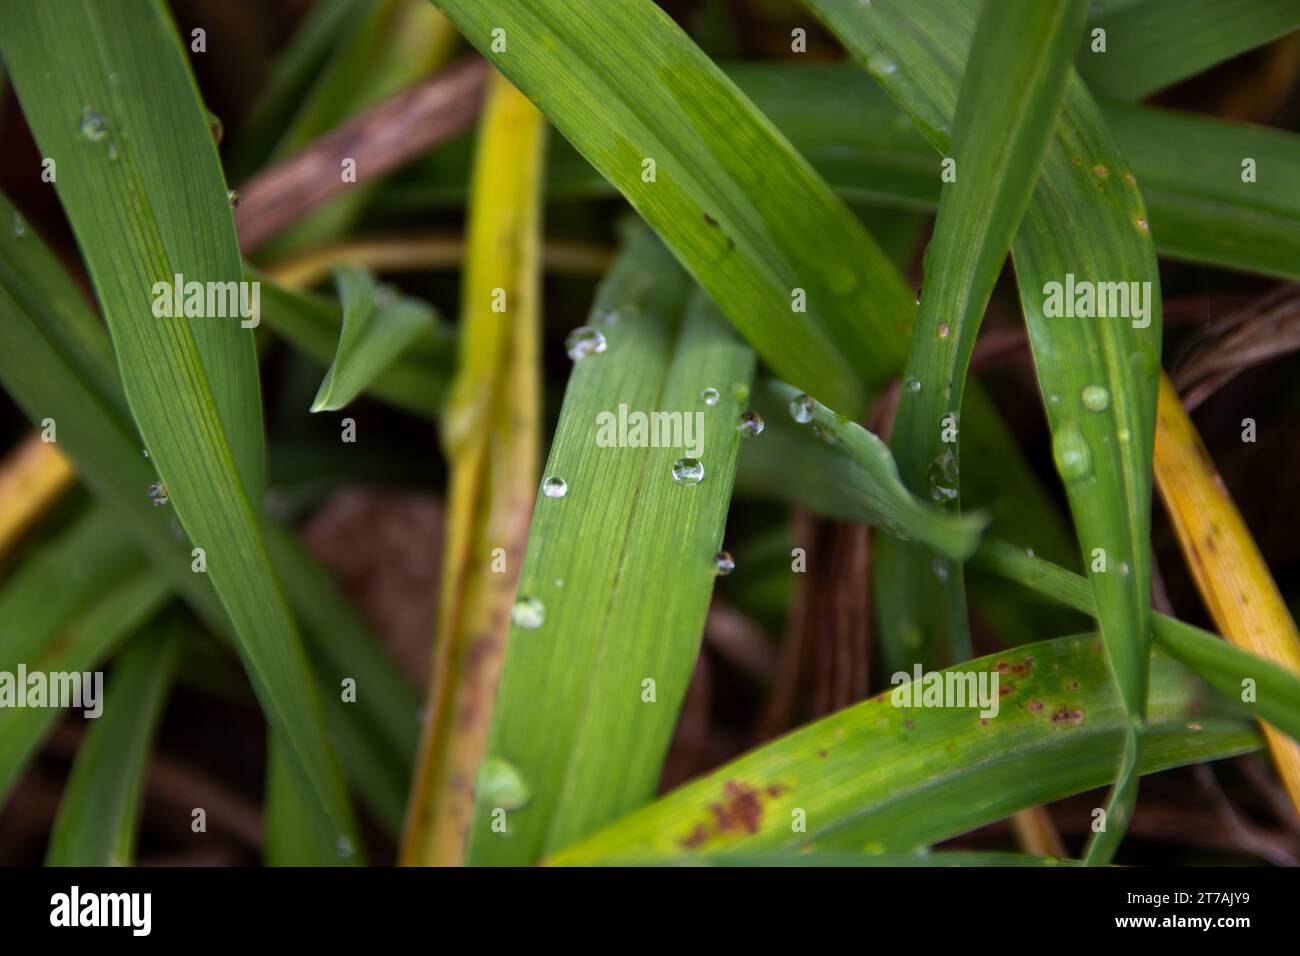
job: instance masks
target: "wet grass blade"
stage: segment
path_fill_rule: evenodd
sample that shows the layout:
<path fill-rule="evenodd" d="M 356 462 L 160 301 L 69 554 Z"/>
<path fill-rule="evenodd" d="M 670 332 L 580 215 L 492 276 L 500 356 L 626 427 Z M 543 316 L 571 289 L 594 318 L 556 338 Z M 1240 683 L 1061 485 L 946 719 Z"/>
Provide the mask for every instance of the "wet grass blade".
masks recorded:
<path fill-rule="evenodd" d="M 480 776 L 468 861 L 475 864 L 529 864 L 652 798 L 695 662 L 717 567 L 740 437 L 737 422 L 749 390 L 755 358 L 701 293 L 682 312 L 689 283 L 657 240 L 645 233 L 634 238 L 603 285 L 592 310 L 593 322 L 607 340 L 607 350 L 576 362 L 545 471 L 567 482 L 564 497 L 538 496 L 488 749 Z M 677 412 L 694 423 L 695 447 L 638 447 L 616 439 L 611 421 L 621 413 Z M 702 468 L 702 474 L 680 474 L 686 466 Z M 493 826 L 504 810 L 505 831 Z"/>
<path fill-rule="evenodd" d="M 149 459 L 144 457 L 116 377 L 108 337 L 36 232 L 30 230 L 20 239 L 0 229 L 0 381 L 33 423 L 48 417 L 57 424 L 59 443 L 47 447 L 65 451 L 90 491 L 122 518 L 121 533 L 144 551 L 173 588 L 214 632 L 233 638 L 228 619 L 206 574 L 192 573 L 192 544 L 176 535 L 169 509 L 154 507 L 138 490 L 157 478 Z M 377 814 L 396 828 L 392 806 L 400 807 L 414 747 L 412 728 L 417 705 L 411 689 L 379 647 L 378 640 L 335 595 L 333 584 L 283 530 L 267 525 L 267 538 L 278 574 L 296 614 L 305 622 L 307 639 L 328 697 L 338 694 L 338 676 L 355 676 L 372 689 L 345 712 L 349 724 L 340 731 L 338 708 L 327 708 L 327 717 L 349 755 L 348 774 L 364 795 L 381 808 Z M 373 755 L 380 751 L 397 756 L 397 766 L 386 760 L 380 773 Z M 0 196 L 0 217 L 13 208 Z M 351 729 L 355 722 L 366 726 L 364 736 Z"/>
<path fill-rule="evenodd" d="M 547 132 L 544 117 L 503 76 L 492 75 L 481 129 L 470 212 L 460 331 L 460 361 L 444 411 L 442 437 L 450 468 L 439 617 L 425 724 L 409 801 L 400 859 L 405 864 L 456 864 L 462 859 L 472 808 L 472 779 L 482 757 L 501 663 L 505 655 L 509 615 L 535 491 L 540 424 L 540 259 L 542 163 Z"/>
<path fill-rule="evenodd" d="M 837 409 L 856 417 L 865 411 L 868 393 L 896 374 L 913 308 L 911 296 L 881 250 L 805 161 L 667 15 L 650 0 L 576 5 L 563 0 L 436 0 L 456 28 L 520 88 L 538 102 L 553 124 L 634 206 L 779 376 Z"/>
<path fill-rule="evenodd" d="M 1126 99 L 1139 99 L 1300 28 L 1300 7 L 1291 0 L 1147 0 L 1090 18 L 1088 31 L 1105 30 L 1105 52 L 1094 51 L 1092 42 L 1079 54 L 1078 69 L 1091 88 L 1099 93 Z"/>
<path fill-rule="evenodd" d="M 97 668 L 120 642 L 130 636 L 161 608 L 168 594 L 165 578 L 139 558 L 122 553 L 120 528 L 107 510 L 100 508 L 91 512 L 58 537 L 35 552 L 0 589 L 0 670 L 15 675 L 21 663 L 29 670 L 83 672 Z M 0 805 L 4 802 L 22 771 L 63 712 L 56 708 L 7 706 L 0 709 Z"/>
<path fill-rule="evenodd" d="M 1137 729 L 1144 709 L 1150 620 L 1150 523 L 1151 465 L 1161 325 L 1158 272 L 1145 209 L 1131 173 L 1082 81 L 1072 76 L 1041 178 L 1012 249 L 1038 379 L 1053 437 L 1053 453 L 1068 496 L 1099 611 L 1099 622 L 1116 680 L 1134 722 L 1107 814 L 1107 825 L 1090 847 L 1089 862 L 1107 862 L 1120 840 L 1135 798 Z M 911 117 L 937 150 L 948 151 L 960 75 L 974 29 L 974 8 L 953 0 L 883 0 L 869 7 L 805 0 Z M 1050 303 L 1074 297 L 1077 281 L 1104 295 L 1109 283 L 1137 293 L 1128 307 L 1108 308 L 1106 317 L 1049 317 Z"/>
<path fill-rule="evenodd" d="M 904 485 L 948 510 L 959 511 L 960 427 L 968 366 L 983 314 L 1031 196 L 1053 130 L 1086 11 L 1084 0 L 1047 4 L 1031 0 L 1006 0 L 985 6 L 975 33 L 956 108 L 950 170 L 956 178 L 942 190 L 933 237 L 926 251 L 924 284 L 891 443 Z M 972 656 L 961 563 L 936 562 L 934 551 L 921 545 L 882 540 L 876 589 L 890 598 L 881 602 L 885 630 L 899 635 L 926 667 L 955 662 Z"/>
<path fill-rule="evenodd" d="M 354 267 L 340 267 L 335 272 L 343 315 L 337 350 L 311 408 L 311 412 L 332 411 L 345 407 L 377 380 L 384 377 L 390 366 L 422 333 L 427 335 L 435 322 L 432 308 L 418 300 L 399 296 L 391 288 L 381 288 L 370 274 Z"/>
<path fill-rule="evenodd" d="M 755 404 L 772 424 L 764 432 L 764 442 L 745 447 L 745 455 L 756 460 L 750 472 L 786 470 L 782 462 L 795 462 L 798 471 L 809 470 L 819 475 L 817 481 L 800 482 L 795 472 L 767 479 L 757 478 L 747 487 L 805 505 L 809 503 L 808 491 L 815 487 L 825 489 L 826 503 L 813 509 L 884 529 L 900 539 L 917 540 L 955 560 L 963 560 L 975 550 L 988 516 L 946 514 L 905 488 L 888 447 L 876 435 L 783 383 L 767 382 L 759 387 Z M 795 411 L 794 423 L 808 426 L 799 430 L 787 422 Z"/>
<path fill-rule="evenodd" d="M 181 624 L 174 615 L 132 640 L 116 660 L 106 685 L 103 713 L 85 734 L 59 805 L 46 857 L 46 866 L 124 866 L 133 864 L 146 766 L 163 706 L 180 657 L 183 635 Z"/>
<path fill-rule="evenodd" d="M 1209 632 L 1161 614 L 1155 614 L 1153 632 L 1156 645 L 1195 672 L 1244 714 L 1256 715 L 1300 741 L 1300 677 L 1266 657 L 1242 649 Z M 1096 609 L 1085 579 L 996 539 L 985 539 L 974 560 L 976 565 L 1093 617 Z M 1271 745 L 1277 742 L 1277 733 L 1270 733 L 1266 723 L 1264 732 Z M 1244 691 L 1249 685 L 1257 699 L 1247 701 Z"/>
<path fill-rule="evenodd" d="M 1195 583 L 1214 622 L 1230 642 L 1294 674 L 1300 674 L 1300 633 L 1256 543 L 1209 456 L 1172 383 L 1162 375 L 1159 405 L 1160 427 L 1156 442 L 1155 469 L 1159 490 Z M 1295 807 L 1300 808 L 1300 744 L 1266 725 L 1264 730 L 1275 765 Z M 1244 684 L 1239 683 L 1236 691 L 1245 696 Z"/>
<path fill-rule="evenodd" d="M 0 41 L 22 108 L 41 150 L 76 173 L 57 178 L 58 193 L 83 253 L 113 339 L 127 399 L 178 517 L 194 541 L 206 551 L 207 572 L 239 637 L 238 646 L 265 712 L 286 746 L 297 778 L 320 827 L 350 838 L 354 826 L 337 761 L 321 729 L 320 708 L 293 620 L 280 593 L 258 527 L 265 473 L 258 372 L 251 333 L 235 318 L 155 319 L 159 283 L 166 287 L 178 274 L 188 281 L 235 283 L 244 278 L 226 192 L 209 125 L 175 31 L 160 4 L 113 0 L 37 6 L 8 0 L 0 5 Z M 69 35 L 69 21 L 81 26 Z"/>
<path fill-rule="evenodd" d="M 1000 672 L 1012 692 L 1001 697 L 999 715 L 983 721 L 977 709 L 912 709 L 893 706 L 890 692 L 843 710 L 750 752 L 547 859 L 552 865 L 585 865 L 610 860 L 639 863 L 779 851 L 909 853 L 1016 812 L 1109 783 L 1131 723 L 1094 634 L 1036 643 L 958 665 L 961 673 Z M 1180 665 L 1159 654 L 1153 658 L 1149 723 L 1144 730 L 1142 773 L 1249 752 L 1261 746 L 1258 734 L 1247 723 L 1218 713 L 1222 706 Z"/>

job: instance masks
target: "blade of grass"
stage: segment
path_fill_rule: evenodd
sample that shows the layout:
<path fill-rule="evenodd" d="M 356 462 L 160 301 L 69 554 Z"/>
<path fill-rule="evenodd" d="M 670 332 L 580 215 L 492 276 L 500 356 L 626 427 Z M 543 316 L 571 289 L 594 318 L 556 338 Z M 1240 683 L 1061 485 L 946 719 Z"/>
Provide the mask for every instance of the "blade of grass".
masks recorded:
<path fill-rule="evenodd" d="M 1300 740 L 1300 677 L 1266 658 L 1238 648 L 1215 635 L 1162 614 L 1153 617 L 1155 642 L 1164 651 L 1191 669 L 1218 691 L 1241 712 L 1250 714 L 1257 710 L 1260 718 Z M 1095 608 L 1085 579 L 1047 561 L 1029 555 L 997 539 L 985 539 L 973 560 L 977 565 L 1042 595 L 1095 617 Z M 1245 679 L 1251 679 L 1257 692 L 1257 700 L 1246 701 L 1243 692 Z M 1276 733 L 1270 734 L 1265 723 L 1266 738 L 1270 743 L 1278 739 Z"/>
<path fill-rule="evenodd" d="M 180 657 L 183 635 L 181 623 L 173 616 L 132 640 L 117 658 L 106 687 L 103 713 L 83 737 L 69 780 L 63 792 L 46 855 L 46 866 L 124 866 L 133 864 L 146 765 L 164 703 Z"/>
<path fill-rule="evenodd" d="M 121 534 L 137 543 L 211 630 L 233 639 L 230 623 L 206 574 L 193 573 L 191 543 L 176 538 L 177 527 L 165 509 L 153 507 L 138 491 L 156 477 L 125 410 L 126 403 L 116 379 L 108 337 L 35 232 L 30 230 L 20 239 L 0 229 L 0 381 L 33 422 L 51 416 L 59 425 L 62 445 L 92 493 L 122 518 Z M 363 795 L 380 806 L 379 817 L 393 822 L 392 806 L 400 807 L 414 747 L 411 730 L 416 709 L 412 691 L 364 625 L 336 597 L 332 583 L 286 533 L 268 525 L 268 544 L 295 612 L 305 621 L 310 653 L 327 671 L 321 676 L 328 699 L 338 692 L 338 676 L 355 676 L 370 689 L 346 713 L 351 719 L 343 731 L 338 730 L 338 708 L 329 708 L 326 714 L 349 755 L 348 773 Z M 377 772 L 373 753 L 381 748 L 398 761 L 384 773 Z M 12 207 L 0 196 L 0 217 Z M 365 733 L 349 732 L 357 721 L 365 725 Z"/>
<path fill-rule="evenodd" d="M 951 851 L 919 854 L 872 854 L 841 852 L 823 853 L 796 852 L 789 853 L 778 852 L 708 856 L 700 855 L 660 861 L 658 865 L 702 867 L 990 867 L 1027 867 L 1078 866 L 1080 862 L 1051 856 L 988 852 Z M 614 860 L 601 860 L 597 864 L 603 866 L 634 865 Z"/>
<path fill-rule="evenodd" d="M 554 865 L 585 865 L 611 860 L 640 863 L 803 849 L 814 851 L 853 850 L 880 853 L 909 853 L 1021 810 L 1109 783 L 1130 726 L 1126 708 L 1109 675 L 1099 640 L 1092 634 L 1043 642 L 958 665 L 962 673 L 999 670 L 1014 684 L 1002 698 L 998 716 L 983 721 L 976 710 L 949 708 L 918 710 L 893 706 L 890 692 L 843 710 L 748 753 L 547 859 Z M 1229 756 L 1259 748 L 1259 737 L 1247 723 L 1214 714 L 1214 699 L 1178 664 L 1158 654 L 1153 658 L 1149 723 L 1144 729 L 1142 773 Z M 862 754 L 871 754 L 870 766 L 864 769 Z"/>
<path fill-rule="evenodd" d="M 1105 30 L 1105 52 L 1094 52 L 1091 44 L 1079 54 L 1078 69 L 1091 88 L 1100 93 L 1127 99 L 1141 98 L 1196 74 L 1237 55 L 1300 28 L 1300 6 L 1292 0 L 1146 0 L 1090 18 L 1089 30 Z"/>
<path fill-rule="evenodd" d="M 1135 798 L 1138 731 L 1144 708 L 1150 622 L 1150 479 L 1160 341 L 1159 277 L 1142 198 L 1090 95 L 1077 76 L 1072 76 L 1040 180 L 1013 246 L 1013 257 L 1038 378 L 1053 437 L 1053 453 L 1067 492 L 1098 607 L 1100 626 L 1114 675 L 1134 723 L 1112 793 L 1104 830 L 1096 833 L 1087 855 L 1089 862 L 1108 862 L 1119 844 Z M 974 28 L 974 8 L 954 0 L 881 0 L 870 7 L 804 0 L 911 117 L 938 150 L 948 150 L 961 70 Z M 1145 313 L 1081 319 L 1047 318 L 1050 283 L 1057 283 L 1057 296 L 1071 280 L 1090 283 L 1135 283 L 1139 293 L 1146 289 L 1146 308 L 1115 309 Z"/>
<path fill-rule="evenodd" d="M 974 552 L 988 517 L 975 513 L 966 515 L 946 514 L 906 490 L 887 446 L 874 434 L 782 382 L 765 382 L 758 390 L 755 408 L 766 409 L 772 435 L 745 448 L 745 456 L 757 460 L 750 473 L 765 471 L 770 475 L 780 469 L 781 478 L 755 477 L 748 488 L 853 520 L 881 528 L 900 539 L 917 540 L 958 561 Z M 800 487 L 797 475 L 805 470 L 816 472 L 818 480 Z M 808 428 L 798 431 L 785 424 L 793 411 Z M 820 497 L 826 499 L 813 504 L 806 493 L 811 488 L 823 488 Z"/>
<path fill-rule="evenodd" d="M 141 559 L 122 553 L 119 529 L 107 510 L 99 507 L 33 554 L 0 589 L 0 670 L 15 674 L 21 662 L 30 670 L 84 672 L 96 668 L 121 641 L 133 633 L 161 608 L 168 594 L 165 579 L 158 571 L 149 569 Z M 57 708 L 0 708 L 0 805 L 5 801 L 26 764 L 62 713 Z"/>
<path fill-rule="evenodd" d="M 577 6 L 561 0 L 515 3 L 504 0 L 436 0 L 453 24 L 518 86 L 536 100 L 559 131 L 631 202 L 780 377 L 854 417 L 865 411 L 868 394 L 896 372 L 895 357 L 902 354 L 912 310 L 911 295 L 874 241 L 790 145 L 660 8 L 648 0 Z"/>
<path fill-rule="evenodd" d="M 435 320 L 432 308 L 418 300 L 399 296 L 390 288 L 381 288 L 369 273 L 355 267 L 341 266 L 335 272 L 343 312 L 342 327 L 336 352 L 311 408 L 311 412 L 332 411 L 345 407 L 374 382 L 383 377 L 391 365 L 422 333 L 427 334 Z"/>
<path fill-rule="evenodd" d="M 516 613 L 485 763 L 480 774 L 469 863 L 523 865 L 578 838 L 652 798 L 696 658 L 715 574 L 740 438 L 736 424 L 750 386 L 755 358 L 700 292 L 683 311 L 688 282 L 655 238 L 635 235 L 597 296 L 592 315 L 608 342 L 607 351 L 576 362 L 545 471 L 568 482 L 563 499 L 539 495 L 519 586 L 520 599 L 544 610 L 537 621 Z M 597 433 L 603 417 L 620 414 L 620 408 L 695 416 L 695 447 L 603 447 Z M 704 472 L 699 482 L 674 480 L 680 459 L 696 457 Z M 499 783 L 515 775 L 530 794 L 523 805 Z M 711 406 L 702 395 L 708 387 L 718 392 Z M 506 809 L 505 833 L 493 825 Z"/>
<path fill-rule="evenodd" d="M 1047 4 L 1031 0 L 1006 0 L 983 7 L 957 100 L 952 149 L 956 179 L 942 192 L 933 237 L 927 249 L 924 285 L 891 443 L 904 485 L 948 510 L 959 511 L 960 426 L 968 365 L 983 314 L 1032 193 L 1058 113 L 1086 11 L 1084 0 Z M 890 599 L 881 602 L 884 630 L 902 634 L 904 643 L 918 648 L 916 659 L 926 666 L 956 662 L 972 656 L 961 563 L 937 561 L 933 550 L 920 545 L 881 539 L 876 590 Z"/>
<path fill-rule="evenodd" d="M 265 465 L 257 368 L 251 335 L 233 319 L 155 320 L 150 303 L 156 286 L 179 274 L 190 281 L 235 282 L 243 275 L 215 147 L 177 36 L 160 4 L 113 0 L 36 6 L 8 0 L 0 5 L 0 40 L 25 116 L 42 151 L 79 171 L 56 182 L 58 192 L 85 258 L 113 338 L 128 401 L 182 525 L 206 552 L 208 573 L 240 639 L 238 646 L 265 712 L 288 748 L 296 776 L 320 825 L 343 839 L 353 833 L 351 812 L 331 745 L 321 732 L 320 709 L 295 626 L 277 586 L 257 527 Z M 70 35 L 68 21 L 82 26 Z"/>
<path fill-rule="evenodd" d="M 1266 563 L 1200 439 L 1172 384 L 1162 375 L 1159 405 L 1160 428 L 1156 441 L 1155 470 L 1159 491 L 1197 588 L 1213 620 L 1229 641 L 1293 674 L 1300 674 L 1300 635 Z M 1295 807 L 1300 808 L 1300 736 L 1292 728 L 1290 740 L 1265 724 L 1264 732 L 1275 765 Z M 1245 694 L 1239 682 L 1236 692 Z"/>
<path fill-rule="evenodd" d="M 18 539 L 62 494 L 75 481 L 75 475 L 69 462 L 59 452 L 55 443 L 45 441 L 38 432 L 32 432 L 0 462 L 0 557 L 4 556 Z"/>
<path fill-rule="evenodd" d="M 471 204 L 460 332 L 460 361 L 443 418 L 443 444 L 451 466 L 439 617 L 426 720 L 412 787 L 400 857 L 401 863 L 456 864 L 462 859 L 472 806 L 471 780 L 481 759 L 502 659 L 506 652 L 506 631 L 535 488 L 539 433 L 539 390 L 541 175 L 546 129 L 544 118 L 502 75 L 492 76 L 483 121 Z M 498 574 L 497 555 L 507 562 Z"/>
<path fill-rule="evenodd" d="M 408 345 L 378 377 L 371 377 L 364 388 L 374 397 L 409 412 L 427 417 L 436 415 L 444 400 L 452 373 L 455 351 L 455 331 L 433 311 L 429 310 L 422 325 Z M 340 303 L 331 297 L 299 292 L 264 279 L 262 289 L 262 320 L 274 333 L 328 368 L 335 360 L 343 340 L 344 320 Z"/>

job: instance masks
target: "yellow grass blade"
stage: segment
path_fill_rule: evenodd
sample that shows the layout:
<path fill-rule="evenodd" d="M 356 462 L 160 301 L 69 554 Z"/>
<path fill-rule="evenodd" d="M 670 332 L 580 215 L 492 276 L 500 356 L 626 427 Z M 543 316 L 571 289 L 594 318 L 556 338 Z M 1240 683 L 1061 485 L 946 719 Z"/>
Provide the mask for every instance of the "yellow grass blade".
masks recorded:
<path fill-rule="evenodd" d="M 8 551 L 23 532 L 49 508 L 73 482 L 75 477 L 71 464 L 58 450 L 56 444 L 44 441 L 40 433 L 34 430 L 0 464 L 0 557 Z"/>
<path fill-rule="evenodd" d="M 1262 556 L 1169 379 L 1161 375 L 1154 463 L 1157 486 L 1202 599 L 1221 633 L 1234 645 L 1300 674 L 1300 635 Z M 1264 723 L 1265 737 L 1283 783 L 1296 807 L 1300 810 L 1300 743 Z"/>
<path fill-rule="evenodd" d="M 444 414 L 443 441 L 451 467 L 444 547 L 442 594 L 426 722 L 414 778 L 400 860 L 403 864 L 454 865 L 461 861 L 473 803 L 472 781 L 485 743 L 509 625 L 509 616 L 536 490 L 538 455 L 541 177 L 546 128 L 544 118 L 523 95 L 497 74 L 491 82 L 482 123 L 472 187 L 463 295 L 459 367 Z"/>

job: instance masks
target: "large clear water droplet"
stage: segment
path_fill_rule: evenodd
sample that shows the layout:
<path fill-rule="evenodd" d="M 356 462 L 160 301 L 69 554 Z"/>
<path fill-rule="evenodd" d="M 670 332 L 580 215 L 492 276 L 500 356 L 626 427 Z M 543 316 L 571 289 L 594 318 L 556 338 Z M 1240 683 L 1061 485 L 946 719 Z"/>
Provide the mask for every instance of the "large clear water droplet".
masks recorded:
<path fill-rule="evenodd" d="M 1053 455 L 1059 472 L 1066 483 L 1075 483 L 1086 479 L 1092 472 L 1091 454 L 1083 435 L 1075 425 L 1065 425 L 1057 430 L 1053 438 Z"/>
<path fill-rule="evenodd" d="M 542 627 L 545 622 L 545 608 L 542 602 L 534 597 L 525 595 L 519 597 L 515 602 L 511 611 L 511 620 L 516 626 L 528 630 L 534 630 Z"/>
<path fill-rule="evenodd" d="M 558 476 L 550 476 L 545 478 L 542 484 L 542 492 L 545 497 L 554 499 L 563 498 L 567 493 L 567 482 L 562 478 Z"/>
<path fill-rule="evenodd" d="M 815 407 L 815 401 L 808 394 L 801 394 L 790 401 L 789 408 L 793 418 L 797 423 L 805 424 L 813 420 Z"/>
<path fill-rule="evenodd" d="M 704 478 L 704 465 L 698 458 L 684 457 L 677 460 L 672 467 L 672 477 L 675 482 L 685 485 L 696 485 Z"/>
<path fill-rule="evenodd" d="M 951 450 L 945 450 L 938 455 L 927 468 L 927 482 L 930 498 L 937 502 L 949 502 L 955 500 L 959 493 L 959 473 L 957 459 Z"/>
<path fill-rule="evenodd" d="M 1098 385 L 1089 385 L 1083 389 L 1081 397 L 1084 407 L 1090 411 L 1098 412 L 1103 411 L 1110 406 L 1110 395 L 1106 388 Z"/>
<path fill-rule="evenodd" d="M 159 507 L 167 505 L 169 501 L 167 489 L 164 483 L 160 481 L 151 483 L 148 487 L 148 494 L 151 501 L 154 506 Z"/>
<path fill-rule="evenodd" d="M 497 757 L 489 757 L 480 764 L 476 782 L 476 800 L 490 807 L 511 810 L 518 809 L 526 805 L 531 796 L 530 788 L 520 772 L 509 762 Z"/>
<path fill-rule="evenodd" d="M 737 424 L 737 428 L 744 437 L 752 437 L 761 434 L 764 429 L 765 424 L 761 416 L 755 412 L 749 411 L 742 414 L 739 418 Z"/>
<path fill-rule="evenodd" d="M 604 353 L 607 348 L 607 340 L 603 333 L 591 326 L 582 326 L 573 330 L 566 339 L 565 345 L 566 351 L 570 359 L 576 362 L 592 355 Z"/>
<path fill-rule="evenodd" d="M 720 393 L 716 388 L 710 387 L 706 387 L 701 393 L 700 399 L 708 406 L 713 406 L 717 404 L 720 398 Z"/>
<path fill-rule="evenodd" d="M 715 571 L 718 576 L 725 576 L 730 574 L 735 568 L 735 562 L 731 554 L 726 551 L 721 551 L 716 554 L 714 559 L 715 567 Z"/>

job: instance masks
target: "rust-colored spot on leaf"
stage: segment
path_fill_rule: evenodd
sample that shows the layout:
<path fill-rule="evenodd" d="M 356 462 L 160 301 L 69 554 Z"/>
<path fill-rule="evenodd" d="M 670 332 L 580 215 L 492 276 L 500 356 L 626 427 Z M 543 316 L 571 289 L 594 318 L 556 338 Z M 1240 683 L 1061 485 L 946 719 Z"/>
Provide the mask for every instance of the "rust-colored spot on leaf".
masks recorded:
<path fill-rule="evenodd" d="M 1084 712 L 1080 709 L 1073 709 L 1066 705 L 1062 705 L 1051 717 L 1051 721 L 1058 726 L 1076 726 L 1082 723 L 1084 719 Z"/>
<path fill-rule="evenodd" d="M 1036 699 L 1032 699 L 1027 702 L 1027 709 L 1032 713 L 1040 713 L 1044 708 L 1042 702 Z"/>

